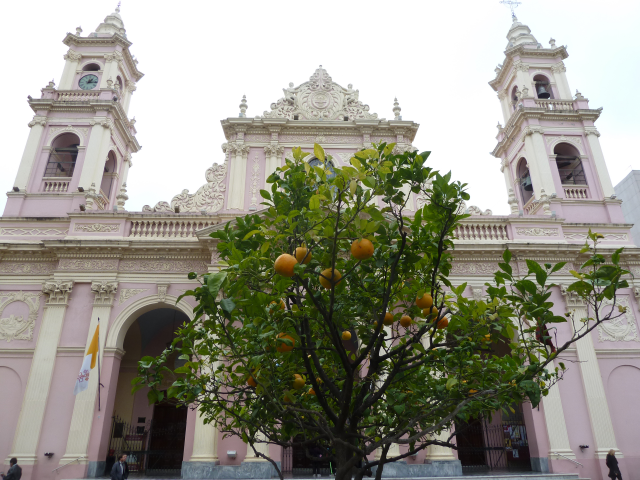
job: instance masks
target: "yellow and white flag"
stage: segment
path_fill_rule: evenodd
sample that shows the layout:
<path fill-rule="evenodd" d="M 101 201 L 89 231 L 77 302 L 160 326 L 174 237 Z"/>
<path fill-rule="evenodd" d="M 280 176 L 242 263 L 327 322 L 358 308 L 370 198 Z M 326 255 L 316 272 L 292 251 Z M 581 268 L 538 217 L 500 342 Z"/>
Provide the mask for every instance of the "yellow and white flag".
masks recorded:
<path fill-rule="evenodd" d="M 99 325 L 97 325 L 94 335 L 89 345 L 78 376 L 76 382 L 74 390 L 74 396 L 88 388 L 90 371 L 95 367 L 98 358 L 99 350 Z"/>

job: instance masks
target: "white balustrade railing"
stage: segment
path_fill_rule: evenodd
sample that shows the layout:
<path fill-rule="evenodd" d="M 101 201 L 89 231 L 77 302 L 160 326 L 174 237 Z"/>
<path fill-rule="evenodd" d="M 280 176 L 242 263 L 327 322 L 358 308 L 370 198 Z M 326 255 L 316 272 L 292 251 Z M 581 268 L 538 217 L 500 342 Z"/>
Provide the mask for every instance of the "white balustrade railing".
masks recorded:
<path fill-rule="evenodd" d="M 564 194 L 566 199 L 585 199 L 589 198 L 589 193 L 587 185 L 582 186 L 574 185 L 563 185 Z"/>
<path fill-rule="evenodd" d="M 95 198 L 96 204 L 99 210 L 104 210 L 107 208 L 108 202 L 108 198 L 107 198 L 105 193 L 101 190 L 100 190 L 99 194 L 97 194 Z"/>
<path fill-rule="evenodd" d="M 536 200 L 534 196 L 532 196 L 527 202 L 524 206 L 524 209 L 525 213 L 531 215 L 535 213 L 540 205 L 540 201 Z"/>
<path fill-rule="evenodd" d="M 505 223 L 473 222 L 462 221 L 460 225 L 454 230 L 454 237 L 459 240 L 486 241 L 498 241 L 509 240 L 508 235 L 507 228 Z"/>
<path fill-rule="evenodd" d="M 537 107 L 546 109 L 547 110 L 574 110 L 573 100 L 555 100 L 551 99 L 547 100 L 539 99 L 534 99 L 535 103 Z"/>
<path fill-rule="evenodd" d="M 60 193 L 67 192 L 71 178 L 46 178 L 46 176 L 43 180 L 42 189 L 40 189 L 44 192 L 51 193 Z"/>
<path fill-rule="evenodd" d="M 99 98 L 100 92 L 84 91 L 79 90 L 77 91 L 57 91 L 57 101 L 64 102 L 72 102 L 87 101 L 96 100 Z"/>
<path fill-rule="evenodd" d="M 136 238 L 178 238 L 195 237 L 195 231 L 217 224 L 218 222 L 201 218 L 194 219 L 184 218 L 144 218 L 142 219 L 132 219 L 130 232 L 128 236 Z"/>

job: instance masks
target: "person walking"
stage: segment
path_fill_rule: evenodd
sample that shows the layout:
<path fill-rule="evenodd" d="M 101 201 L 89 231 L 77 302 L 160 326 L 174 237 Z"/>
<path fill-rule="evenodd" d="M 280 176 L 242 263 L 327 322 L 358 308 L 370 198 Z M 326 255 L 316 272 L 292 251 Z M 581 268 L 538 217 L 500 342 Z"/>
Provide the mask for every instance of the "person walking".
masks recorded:
<path fill-rule="evenodd" d="M 17 458 L 14 457 L 10 459 L 10 467 L 6 475 L 2 473 L 2 478 L 5 480 L 20 480 L 22 473 L 21 467 L 17 463 Z"/>
<path fill-rule="evenodd" d="M 311 447 L 309 451 L 310 455 L 312 458 L 312 478 L 320 478 L 321 476 L 320 471 L 321 467 L 321 463 L 323 460 L 323 456 L 324 450 L 319 446 L 316 445 Z"/>
<path fill-rule="evenodd" d="M 608 476 L 613 480 L 617 478 L 618 480 L 622 480 L 621 473 L 619 469 L 617 458 L 615 456 L 615 450 L 611 449 L 608 453 L 606 457 L 606 465 L 609 469 L 609 473 Z"/>
<path fill-rule="evenodd" d="M 127 480 L 129 473 L 128 467 L 126 462 L 127 456 L 126 454 L 122 454 L 118 457 L 118 461 L 113 465 L 111 472 L 111 480 Z"/>

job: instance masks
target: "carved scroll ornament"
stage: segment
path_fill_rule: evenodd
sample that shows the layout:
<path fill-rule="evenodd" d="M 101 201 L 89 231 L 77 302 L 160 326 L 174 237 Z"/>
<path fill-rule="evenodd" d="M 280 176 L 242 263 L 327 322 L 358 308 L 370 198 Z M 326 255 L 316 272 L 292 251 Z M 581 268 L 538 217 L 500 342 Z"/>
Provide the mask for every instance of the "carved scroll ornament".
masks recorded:
<path fill-rule="evenodd" d="M 222 164 L 214 164 L 206 170 L 205 175 L 207 183 L 198 189 L 195 194 L 189 194 L 189 190 L 185 189 L 179 194 L 173 197 L 170 204 L 164 201 L 159 202 L 152 208 L 146 204 L 143 208 L 143 212 L 175 212 L 177 208 L 179 213 L 198 213 L 205 211 L 208 213 L 213 213 L 222 209 L 226 187 L 224 183 L 228 166 L 226 161 Z"/>
<path fill-rule="evenodd" d="M 0 292 L 0 338 L 9 342 L 13 340 L 32 340 L 34 328 L 38 313 L 41 293 L 37 293 L 18 291 L 20 292 Z M 29 313 L 27 319 L 22 316 L 9 315 L 3 318 L 2 313 L 7 305 L 14 302 L 23 302 L 29 307 Z"/>

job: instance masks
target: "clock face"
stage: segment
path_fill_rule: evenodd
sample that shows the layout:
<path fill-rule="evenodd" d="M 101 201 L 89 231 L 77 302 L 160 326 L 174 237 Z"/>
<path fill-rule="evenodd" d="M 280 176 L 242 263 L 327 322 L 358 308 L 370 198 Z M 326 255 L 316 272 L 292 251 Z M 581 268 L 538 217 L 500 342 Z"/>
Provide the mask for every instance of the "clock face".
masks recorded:
<path fill-rule="evenodd" d="M 96 75 L 90 74 L 81 78 L 79 82 L 79 87 L 84 90 L 90 90 L 96 88 L 98 85 L 98 78 Z"/>

